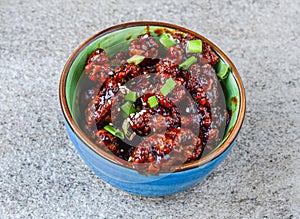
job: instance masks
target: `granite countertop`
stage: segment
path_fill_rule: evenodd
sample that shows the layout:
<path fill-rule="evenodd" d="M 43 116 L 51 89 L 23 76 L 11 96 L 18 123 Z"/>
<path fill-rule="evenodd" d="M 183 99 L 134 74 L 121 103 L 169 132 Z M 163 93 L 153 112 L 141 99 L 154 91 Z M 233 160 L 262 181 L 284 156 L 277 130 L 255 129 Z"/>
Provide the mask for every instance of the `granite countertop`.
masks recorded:
<path fill-rule="evenodd" d="M 300 218 L 300 85 L 299 63 L 300 51 L 300 3 L 292 0 L 242 1 L 235 0 L 221 1 L 199 1 L 185 2 L 177 0 L 159 1 L 131 1 L 52 0 L 48 1 L 0 0 L 0 159 L 0 218 L 164 218 Z M 136 20 L 155 20 L 169 22 L 186 27 L 202 34 L 212 40 L 226 52 L 236 65 L 244 82 L 247 98 L 247 109 L 245 121 L 235 147 L 225 161 L 202 183 L 186 191 L 168 197 L 152 198 L 139 197 L 122 192 L 105 183 L 94 174 L 90 170 L 80 158 L 67 135 L 64 125 L 58 99 L 58 85 L 61 72 L 68 57 L 84 40 L 101 30 L 115 24 Z"/>

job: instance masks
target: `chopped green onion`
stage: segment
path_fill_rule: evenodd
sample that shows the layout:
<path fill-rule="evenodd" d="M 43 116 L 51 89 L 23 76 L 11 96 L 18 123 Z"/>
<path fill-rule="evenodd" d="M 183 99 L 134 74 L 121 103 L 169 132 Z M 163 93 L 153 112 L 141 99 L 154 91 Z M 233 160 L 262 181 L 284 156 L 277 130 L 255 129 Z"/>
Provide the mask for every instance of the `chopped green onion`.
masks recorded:
<path fill-rule="evenodd" d="M 115 135 L 117 137 L 121 139 L 124 139 L 124 135 L 123 132 L 122 132 L 118 130 L 117 131 Z"/>
<path fill-rule="evenodd" d="M 148 98 L 148 102 L 151 108 L 153 108 L 157 106 L 158 105 L 158 101 L 156 97 L 157 96 L 152 96 Z"/>
<path fill-rule="evenodd" d="M 107 126 L 104 126 L 104 129 L 113 135 L 121 139 L 124 139 L 124 135 L 123 132 L 122 132 L 119 130 L 109 125 L 105 125 Z"/>
<path fill-rule="evenodd" d="M 131 141 L 134 137 L 135 135 L 135 133 L 131 128 L 127 119 L 126 118 L 123 122 L 122 127 L 124 134 L 127 139 Z"/>
<path fill-rule="evenodd" d="M 179 42 L 178 40 L 173 38 L 170 34 L 163 33 L 160 38 L 159 40 L 162 45 L 167 48 L 169 48 L 178 43 Z"/>
<path fill-rule="evenodd" d="M 179 69 L 180 68 L 184 70 L 187 70 L 191 65 L 197 62 L 197 58 L 193 56 L 192 56 L 179 65 Z"/>
<path fill-rule="evenodd" d="M 130 101 L 135 102 L 137 98 L 137 93 L 133 91 L 130 91 L 126 94 L 125 99 L 126 100 Z"/>
<path fill-rule="evenodd" d="M 136 110 L 131 102 L 125 102 L 121 107 L 121 108 L 125 114 L 127 118 L 131 113 L 137 112 L 136 111 Z"/>
<path fill-rule="evenodd" d="M 217 77 L 221 80 L 222 80 L 226 79 L 229 75 L 229 74 L 231 71 L 231 67 L 226 64 L 222 61 L 220 60 L 218 63 L 216 68 L 217 72 Z"/>
<path fill-rule="evenodd" d="M 129 125 L 128 121 L 127 120 L 126 118 L 123 122 L 122 127 L 123 130 L 125 134 L 125 136 L 127 136 Z"/>
<path fill-rule="evenodd" d="M 186 52 L 189 53 L 201 53 L 202 51 L 202 41 L 200 40 L 191 40 L 187 42 Z"/>
<path fill-rule="evenodd" d="M 145 57 L 140 55 L 133 55 L 132 57 L 127 60 L 127 63 L 131 64 L 132 63 L 136 65 L 137 65 L 143 61 Z"/>
<path fill-rule="evenodd" d="M 165 96 L 166 96 L 175 88 L 176 84 L 176 82 L 171 78 L 170 77 L 162 87 L 160 90 L 161 94 Z"/>

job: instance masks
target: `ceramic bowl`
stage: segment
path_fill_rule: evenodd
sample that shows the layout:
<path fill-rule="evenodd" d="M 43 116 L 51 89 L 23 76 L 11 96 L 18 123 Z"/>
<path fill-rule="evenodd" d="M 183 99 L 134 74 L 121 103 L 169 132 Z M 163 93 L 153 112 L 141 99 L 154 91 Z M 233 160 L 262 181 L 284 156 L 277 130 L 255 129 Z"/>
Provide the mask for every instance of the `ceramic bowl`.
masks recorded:
<path fill-rule="evenodd" d="M 164 196 L 179 192 L 187 189 L 203 180 L 207 176 L 223 161 L 233 147 L 238 134 L 244 120 L 246 102 L 244 88 L 239 74 L 235 66 L 225 53 L 214 44 L 203 36 L 188 29 L 171 24 L 158 22 L 132 22 L 118 25 L 111 27 L 100 32 L 93 36 L 76 49 L 70 57 L 65 66 L 62 73 L 59 88 L 60 102 L 66 128 L 69 135 L 78 152 L 84 161 L 91 169 L 96 174 L 106 182 L 117 188 L 136 195 L 145 196 Z M 86 60 L 89 54 L 101 45 L 101 48 L 108 50 L 123 42 L 127 42 L 148 31 L 155 35 L 158 29 L 161 31 L 171 30 L 177 30 L 194 35 L 202 40 L 207 42 L 223 61 L 227 64 L 231 66 L 232 71 L 227 79 L 222 82 L 223 84 L 227 107 L 231 114 L 230 122 L 227 127 L 225 135 L 222 141 L 217 148 L 209 154 L 199 160 L 182 165 L 173 172 L 167 173 L 161 173 L 157 175 L 144 175 L 139 173 L 135 170 L 124 166 L 109 153 L 102 150 L 93 143 L 77 125 L 76 110 L 72 105 L 74 98 L 79 98 L 75 90 L 78 81 L 83 71 Z"/>

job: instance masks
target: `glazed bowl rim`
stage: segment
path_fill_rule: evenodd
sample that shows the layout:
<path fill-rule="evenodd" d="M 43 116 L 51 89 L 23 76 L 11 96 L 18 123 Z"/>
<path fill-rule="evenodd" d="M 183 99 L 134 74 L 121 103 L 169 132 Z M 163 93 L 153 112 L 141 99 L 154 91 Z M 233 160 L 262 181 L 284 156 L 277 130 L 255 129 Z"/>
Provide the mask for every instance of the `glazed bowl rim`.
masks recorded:
<path fill-rule="evenodd" d="M 148 21 L 138 21 L 134 22 L 130 22 L 118 24 L 105 29 L 97 33 L 88 39 L 77 48 L 71 55 L 65 65 L 61 75 L 59 86 L 59 98 L 60 104 L 65 120 L 71 129 L 80 140 L 88 147 L 98 155 L 107 160 L 113 163 L 132 170 L 134 169 L 126 166 L 113 155 L 101 149 L 87 137 L 83 131 L 79 127 L 74 120 L 68 107 L 66 95 L 66 83 L 70 68 L 78 55 L 92 42 L 100 37 L 108 34 L 112 32 L 136 26 L 155 26 L 174 29 L 185 33 L 189 33 L 203 40 L 211 46 L 225 62 L 231 66 L 233 76 L 238 87 L 239 95 L 240 95 L 239 108 L 237 119 L 226 140 L 215 150 L 209 154 L 198 160 L 181 165 L 176 168 L 175 172 L 178 172 L 199 167 L 204 165 L 215 159 L 227 150 L 234 141 L 240 130 L 245 116 L 246 100 L 244 87 L 240 76 L 234 64 L 224 52 L 215 44 L 200 34 L 180 26 L 164 22 Z"/>

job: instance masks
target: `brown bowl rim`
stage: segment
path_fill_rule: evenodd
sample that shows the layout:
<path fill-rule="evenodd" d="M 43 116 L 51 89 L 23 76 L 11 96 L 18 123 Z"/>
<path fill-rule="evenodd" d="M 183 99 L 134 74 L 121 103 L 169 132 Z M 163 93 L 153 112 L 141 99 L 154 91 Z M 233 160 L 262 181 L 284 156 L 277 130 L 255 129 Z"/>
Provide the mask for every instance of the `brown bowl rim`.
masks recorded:
<path fill-rule="evenodd" d="M 222 58 L 225 62 L 231 66 L 233 75 L 237 83 L 240 95 L 240 102 L 237 120 L 226 140 L 216 150 L 200 159 L 177 167 L 174 172 L 178 172 L 199 167 L 215 159 L 227 150 L 234 141 L 240 130 L 245 116 L 246 102 L 245 90 L 240 76 L 234 64 L 224 52 L 215 44 L 200 34 L 180 26 L 164 22 L 148 21 L 136 21 L 134 22 L 128 22 L 112 26 L 97 33 L 88 39 L 77 48 L 71 55 L 65 65 L 61 75 L 59 86 L 59 98 L 62 111 L 65 119 L 68 124 L 76 136 L 94 152 L 103 158 L 108 160 L 113 163 L 134 170 L 134 169 L 124 165 L 124 161 L 118 159 L 113 155 L 101 149 L 88 138 L 84 133 L 76 124 L 72 117 L 67 105 L 66 94 L 66 81 L 70 68 L 78 54 L 89 44 L 103 35 L 119 30 L 135 26 L 156 26 L 178 30 L 185 33 L 189 33 L 203 40 L 211 46 Z"/>

